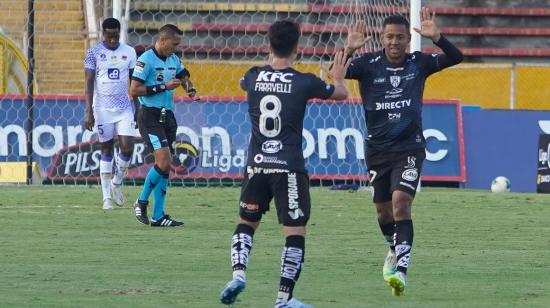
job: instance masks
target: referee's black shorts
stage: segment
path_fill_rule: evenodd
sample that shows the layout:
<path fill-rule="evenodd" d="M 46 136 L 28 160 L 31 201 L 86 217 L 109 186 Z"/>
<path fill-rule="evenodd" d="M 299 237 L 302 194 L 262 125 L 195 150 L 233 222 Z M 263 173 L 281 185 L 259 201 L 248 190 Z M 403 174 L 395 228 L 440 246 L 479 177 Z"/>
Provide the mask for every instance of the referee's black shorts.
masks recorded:
<path fill-rule="evenodd" d="M 139 131 L 146 145 L 150 148 L 152 152 L 163 147 L 168 147 L 173 154 L 173 144 L 176 139 L 177 125 L 175 117 L 173 112 L 169 110 L 166 110 L 166 115 L 163 123 L 160 122 L 161 116 L 161 109 L 152 107 L 141 106 L 138 118 L 138 125 Z"/>

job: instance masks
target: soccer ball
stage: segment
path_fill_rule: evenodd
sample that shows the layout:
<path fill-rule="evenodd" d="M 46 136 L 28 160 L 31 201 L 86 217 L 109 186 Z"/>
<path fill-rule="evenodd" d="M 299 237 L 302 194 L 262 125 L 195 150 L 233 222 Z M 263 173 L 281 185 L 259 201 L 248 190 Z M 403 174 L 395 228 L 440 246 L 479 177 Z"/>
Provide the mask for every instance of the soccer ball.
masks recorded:
<path fill-rule="evenodd" d="M 498 176 L 492 181 L 491 186 L 491 191 L 494 193 L 510 192 L 511 184 L 510 180 L 503 176 Z"/>

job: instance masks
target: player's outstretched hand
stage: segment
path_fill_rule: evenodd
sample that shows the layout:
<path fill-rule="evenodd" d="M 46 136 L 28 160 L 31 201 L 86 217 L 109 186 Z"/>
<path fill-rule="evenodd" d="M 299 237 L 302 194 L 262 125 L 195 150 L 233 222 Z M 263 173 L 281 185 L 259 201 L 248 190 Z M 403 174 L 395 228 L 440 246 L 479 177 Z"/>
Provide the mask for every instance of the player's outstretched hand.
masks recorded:
<path fill-rule="evenodd" d="M 165 84 L 167 90 L 172 90 L 176 88 L 182 84 L 181 80 L 177 79 L 173 79 L 169 81 Z"/>
<path fill-rule="evenodd" d="M 345 77 L 348 68 L 350 64 L 352 59 L 348 57 L 347 56 L 344 51 L 340 51 L 335 54 L 332 66 L 329 72 L 329 76 L 336 81 L 343 81 Z"/>
<path fill-rule="evenodd" d="M 420 12 L 421 28 L 412 28 L 423 37 L 430 38 L 434 42 L 438 42 L 441 35 L 436 23 L 436 14 L 426 7 L 423 7 Z"/>
<path fill-rule="evenodd" d="M 348 30 L 348 34 L 345 46 L 345 50 L 350 54 L 363 47 L 371 40 L 371 36 L 367 35 L 368 30 L 366 25 L 364 21 L 358 21 L 352 26 Z"/>
<path fill-rule="evenodd" d="M 93 131 L 95 120 L 92 110 L 86 110 L 85 113 L 85 122 L 84 124 L 86 129 L 90 131 Z"/>

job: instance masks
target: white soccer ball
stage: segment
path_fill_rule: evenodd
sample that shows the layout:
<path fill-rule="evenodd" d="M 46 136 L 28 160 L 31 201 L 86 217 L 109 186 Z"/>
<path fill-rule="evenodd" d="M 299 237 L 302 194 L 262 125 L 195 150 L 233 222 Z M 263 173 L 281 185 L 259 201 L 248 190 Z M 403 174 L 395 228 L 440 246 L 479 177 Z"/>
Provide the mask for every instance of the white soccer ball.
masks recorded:
<path fill-rule="evenodd" d="M 511 183 L 510 180 L 503 176 L 498 176 L 492 181 L 491 186 L 491 190 L 493 193 L 497 193 L 510 192 L 511 187 Z"/>

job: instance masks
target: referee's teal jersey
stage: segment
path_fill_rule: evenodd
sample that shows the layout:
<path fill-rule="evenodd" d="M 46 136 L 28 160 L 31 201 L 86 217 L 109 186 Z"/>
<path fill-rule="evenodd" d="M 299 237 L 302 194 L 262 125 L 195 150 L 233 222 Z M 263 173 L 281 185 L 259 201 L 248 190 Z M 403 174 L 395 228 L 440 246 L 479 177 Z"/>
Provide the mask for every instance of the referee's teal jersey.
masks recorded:
<path fill-rule="evenodd" d="M 153 48 L 143 53 L 138 59 L 133 71 L 132 79 L 137 80 L 145 84 L 145 86 L 153 86 L 163 84 L 175 78 L 182 78 L 184 67 L 177 56 L 173 54 L 167 58 L 162 56 Z M 148 107 L 163 108 L 170 110 L 173 110 L 173 102 L 174 90 L 167 90 L 156 94 L 145 96 L 141 96 L 138 98 L 141 105 Z"/>

